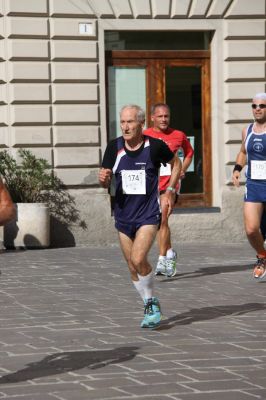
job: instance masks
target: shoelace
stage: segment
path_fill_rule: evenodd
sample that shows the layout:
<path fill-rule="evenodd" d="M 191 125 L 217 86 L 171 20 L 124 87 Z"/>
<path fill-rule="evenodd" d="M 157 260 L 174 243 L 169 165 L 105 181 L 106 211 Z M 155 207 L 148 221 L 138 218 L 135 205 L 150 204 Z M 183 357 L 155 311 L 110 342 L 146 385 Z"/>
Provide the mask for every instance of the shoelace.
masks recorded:
<path fill-rule="evenodd" d="M 265 268 L 266 259 L 265 258 L 261 258 L 257 257 L 256 267 L 261 267 Z"/>
<path fill-rule="evenodd" d="M 148 301 L 146 305 L 145 304 L 144 314 L 153 314 L 153 312 L 152 305 L 153 305 L 152 301 Z"/>

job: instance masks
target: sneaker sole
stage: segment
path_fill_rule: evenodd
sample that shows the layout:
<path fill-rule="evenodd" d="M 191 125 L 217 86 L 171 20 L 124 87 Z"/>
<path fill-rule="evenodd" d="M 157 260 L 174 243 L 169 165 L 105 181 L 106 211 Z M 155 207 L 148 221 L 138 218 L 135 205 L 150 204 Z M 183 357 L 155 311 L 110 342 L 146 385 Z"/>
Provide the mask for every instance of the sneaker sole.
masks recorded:
<path fill-rule="evenodd" d="M 160 322 L 156 324 L 153 324 L 141 326 L 142 329 L 151 329 L 159 326 L 160 324 Z"/>
<path fill-rule="evenodd" d="M 174 277 L 177 273 L 177 271 L 176 269 L 173 273 L 166 275 L 168 278 Z"/>
<path fill-rule="evenodd" d="M 160 271 L 155 271 L 154 275 L 155 273 L 155 276 L 163 276 L 166 274 Z"/>
<path fill-rule="evenodd" d="M 152 323 L 140 325 L 142 326 L 140 327 L 145 329 L 146 328 L 152 328 L 156 327 L 160 325 L 161 320 L 157 323 Z"/>
<path fill-rule="evenodd" d="M 264 280 L 262 279 L 266 277 L 266 269 L 265 271 L 261 276 L 257 276 L 253 275 L 253 278 L 258 281 Z"/>

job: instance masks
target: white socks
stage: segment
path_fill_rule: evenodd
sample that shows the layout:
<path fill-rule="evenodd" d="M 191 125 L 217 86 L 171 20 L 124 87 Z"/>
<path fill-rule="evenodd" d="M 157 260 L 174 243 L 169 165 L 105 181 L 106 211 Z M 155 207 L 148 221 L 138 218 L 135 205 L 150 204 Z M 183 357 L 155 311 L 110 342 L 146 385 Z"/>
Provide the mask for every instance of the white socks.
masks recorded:
<path fill-rule="evenodd" d="M 144 301 L 145 297 L 144 294 L 144 290 L 142 286 L 142 282 L 140 280 L 136 281 L 132 280 L 134 281 L 132 281 L 136 289 L 140 295 L 143 301 Z"/>
<path fill-rule="evenodd" d="M 137 281 L 133 281 L 133 283 L 140 295 L 143 300 L 148 298 L 152 298 L 153 296 L 154 281 L 153 278 L 153 271 L 151 271 L 148 275 L 144 276 L 138 275 L 139 280 Z"/>
<path fill-rule="evenodd" d="M 167 250 L 166 256 L 159 255 L 159 260 L 172 259 L 174 258 L 175 254 L 175 253 L 172 248 L 171 248 Z"/>
<path fill-rule="evenodd" d="M 166 255 L 167 259 L 173 259 L 175 255 L 175 254 L 172 248 L 171 248 L 167 250 L 167 254 Z"/>

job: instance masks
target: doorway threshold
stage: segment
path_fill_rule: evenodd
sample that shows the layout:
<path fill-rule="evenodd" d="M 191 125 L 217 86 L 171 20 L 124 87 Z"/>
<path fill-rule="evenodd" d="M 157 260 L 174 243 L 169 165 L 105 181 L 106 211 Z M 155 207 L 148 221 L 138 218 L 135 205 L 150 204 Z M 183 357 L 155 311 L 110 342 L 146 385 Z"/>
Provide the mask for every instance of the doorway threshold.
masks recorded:
<path fill-rule="evenodd" d="M 219 213 L 221 212 L 221 208 L 219 207 L 200 207 L 184 208 L 180 207 L 179 209 L 178 207 L 173 209 L 172 214 L 188 214 L 211 213 Z"/>

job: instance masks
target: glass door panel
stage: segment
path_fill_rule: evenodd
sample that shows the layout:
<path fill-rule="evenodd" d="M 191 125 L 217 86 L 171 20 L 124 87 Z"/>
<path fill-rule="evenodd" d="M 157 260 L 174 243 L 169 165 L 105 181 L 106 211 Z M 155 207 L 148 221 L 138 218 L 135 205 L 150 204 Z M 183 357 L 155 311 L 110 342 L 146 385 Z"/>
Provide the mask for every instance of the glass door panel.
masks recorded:
<path fill-rule="evenodd" d="M 121 136 L 120 123 L 119 124 L 120 119 L 119 112 L 122 107 L 127 104 L 136 104 L 140 106 L 145 110 L 146 108 L 146 71 L 145 67 L 122 67 L 110 66 L 108 69 L 108 99 L 109 121 L 109 139 L 112 139 L 116 137 Z"/>
<path fill-rule="evenodd" d="M 203 193 L 202 160 L 202 131 L 201 108 L 201 68 L 197 66 L 166 66 L 165 71 L 165 93 L 166 103 L 170 106 L 171 116 L 170 127 L 183 131 L 189 139 L 195 152 L 190 168 L 187 170 L 185 178 L 182 182 L 181 193 Z M 178 156 L 183 157 L 182 151 L 180 151 Z"/>

